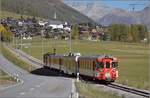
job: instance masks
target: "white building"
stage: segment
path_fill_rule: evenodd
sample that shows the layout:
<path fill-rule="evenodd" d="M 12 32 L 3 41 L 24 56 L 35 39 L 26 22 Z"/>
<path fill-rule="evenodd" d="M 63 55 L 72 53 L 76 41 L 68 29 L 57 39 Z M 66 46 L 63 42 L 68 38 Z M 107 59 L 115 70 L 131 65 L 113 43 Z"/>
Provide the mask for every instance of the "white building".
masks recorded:
<path fill-rule="evenodd" d="M 45 21 L 40 21 L 38 22 L 40 26 L 43 26 L 47 24 L 49 22 Z"/>
<path fill-rule="evenodd" d="M 23 26 L 23 22 L 19 21 L 18 24 L 19 26 Z"/>
<path fill-rule="evenodd" d="M 49 26 L 53 28 L 51 29 L 63 29 L 64 28 L 63 24 L 64 23 L 58 20 L 49 20 L 48 25 Z"/>
<path fill-rule="evenodd" d="M 64 27 L 64 30 L 69 31 L 71 31 L 71 28 L 69 27 Z"/>
<path fill-rule="evenodd" d="M 51 24 L 49 26 L 53 28 L 51 29 L 63 29 L 63 24 Z"/>

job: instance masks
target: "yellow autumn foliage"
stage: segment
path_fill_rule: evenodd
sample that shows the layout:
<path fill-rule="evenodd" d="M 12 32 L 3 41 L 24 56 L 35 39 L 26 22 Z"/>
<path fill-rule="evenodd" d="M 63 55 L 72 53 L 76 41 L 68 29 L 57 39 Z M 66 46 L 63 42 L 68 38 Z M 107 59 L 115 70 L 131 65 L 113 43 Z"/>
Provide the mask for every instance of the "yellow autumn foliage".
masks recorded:
<path fill-rule="evenodd" d="M 12 37 L 12 32 L 11 32 L 5 28 L 1 23 L 0 25 L 0 39 L 3 41 L 7 42 L 11 41 Z"/>

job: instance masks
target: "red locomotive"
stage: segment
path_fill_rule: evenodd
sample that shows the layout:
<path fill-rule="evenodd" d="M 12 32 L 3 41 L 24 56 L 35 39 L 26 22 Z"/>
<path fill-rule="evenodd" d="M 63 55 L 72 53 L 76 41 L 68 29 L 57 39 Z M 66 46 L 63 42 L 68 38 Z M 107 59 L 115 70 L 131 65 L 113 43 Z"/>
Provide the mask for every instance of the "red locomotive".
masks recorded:
<path fill-rule="evenodd" d="M 66 56 L 62 55 L 50 54 L 46 53 L 48 54 L 44 54 L 44 67 L 54 68 L 69 74 L 75 74 L 80 73 L 80 75 L 89 76 L 87 77 L 92 77 L 93 79 L 106 81 L 109 82 L 113 82 L 117 79 L 118 75 L 118 69 L 117 71 L 118 65 L 118 63 L 117 58 L 111 56 L 105 55 L 93 56 L 89 56 L 71 55 L 71 54 Z"/>

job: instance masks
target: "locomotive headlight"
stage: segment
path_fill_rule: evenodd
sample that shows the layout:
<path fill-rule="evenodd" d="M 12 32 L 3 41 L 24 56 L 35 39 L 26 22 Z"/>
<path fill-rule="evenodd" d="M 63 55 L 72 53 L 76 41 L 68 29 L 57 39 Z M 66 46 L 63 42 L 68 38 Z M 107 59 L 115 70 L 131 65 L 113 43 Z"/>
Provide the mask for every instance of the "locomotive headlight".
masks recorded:
<path fill-rule="evenodd" d="M 118 79 L 118 71 L 116 71 L 116 76 Z"/>
<path fill-rule="evenodd" d="M 108 78 L 110 78 L 110 73 L 105 73 L 105 77 Z"/>
<path fill-rule="evenodd" d="M 99 73 L 96 73 L 96 77 L 99 77 Z"/>
<path fill-rule="evenodd" d="M 108 73 L 105 73 L 105 77 L 107 81 L 111 81 L 110 73 L 106 72 Z"/>
<path fill-rule="evenodd" d="M 100 69 L 99 71 L 102 72 L 104 70 Z"/>

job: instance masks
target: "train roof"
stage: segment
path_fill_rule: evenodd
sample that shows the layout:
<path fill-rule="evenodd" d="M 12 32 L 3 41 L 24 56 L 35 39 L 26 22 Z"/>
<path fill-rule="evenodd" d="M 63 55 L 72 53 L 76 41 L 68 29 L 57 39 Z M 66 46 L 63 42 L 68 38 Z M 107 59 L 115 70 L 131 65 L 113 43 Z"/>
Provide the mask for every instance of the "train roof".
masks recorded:
<path fill-rule="evenodd" d="M 104 55 L 94 55 L 82 56 L 78 56 L 81 58 L 116 58 L 111 55 L 107 55 L 103 54 Z M 75 56 L 71 56 L 59 54 L 46 54 L 50 56 L 61 57 L 77 57 Z"/>
<path fill-rule="evenodd" d="M 113 56 L 109 55 L 91 55 L 87 56 L 82 56 L 79 58 L 115 58 Z"/>

